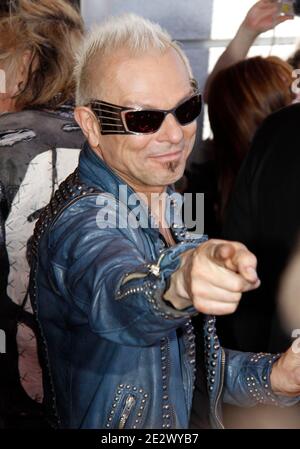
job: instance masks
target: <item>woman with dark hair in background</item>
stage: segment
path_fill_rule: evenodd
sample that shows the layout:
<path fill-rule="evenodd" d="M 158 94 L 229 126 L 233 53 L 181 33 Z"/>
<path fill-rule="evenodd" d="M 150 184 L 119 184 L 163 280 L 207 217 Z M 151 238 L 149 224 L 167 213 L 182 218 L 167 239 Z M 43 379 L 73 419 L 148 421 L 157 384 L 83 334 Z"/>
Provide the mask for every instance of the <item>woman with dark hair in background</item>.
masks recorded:
<path fill-rule="evenodd" d="M 276 57 L 256 57 L 247 59 L 219 72 L 212 81 L 208 97 L 208 110 L 210 123 L 213 134 L 218 183 L 217 216 L 220 223 L 222 223 L 232 189 L 241 164 L 248 152 L 255 133 L 266 117 L 273 112 L 291 104 L 294 96 L 290 88 L 293 82 L 292 69 L 286 62 Z"/>
<path fill-rule="evenodd" d="M 35 325 L 27 292 L 29 271 L 26 255 L 26 245 L 41 210 L 49 201 L 57 185 L 76 167 L 80 149 L 84 138 L 73 117 L 73 102 L 75 85 L 73 75 L 75 55 L 84 33 L 83 22 L 79 12 L 66 0 L 20 0 L 7 2 L 0 15 L 0 69 L 5 72 L 6 84 L 5 93 L 0 94 L 0 166 L 2 230 L 5 230 L 5 246 L 3 234 L 0 255 L 0 328 L 6 331 L 7 339 L 7 353 L 0 356 L 0 413 L 5 427 L 33 427 L 45 425 L 39 418 L 41 411 L 39 404 L 43 401 L 42 381 L 35 336 Z"/>
<path fill-rule="evenodd" d="M 209 118 L 213 136 L 212 146 L 214 158 L 204 163 L 192 165 L 190 170 L 187 174 L 187 192 L 205 192 L 205 232 L 211 237 L 219 237 L 229 199 L 240 167 L 249 150 L 252 139 L 256 131 L 266 117 L 275 111 L 289 105 L 293 101 L 294 95 L 291 90 L 293 80 L 291 67 L 284 61 L 276 57 L 255 57 L 241 61 L 218 72 L 211 81 L 207 97 Z"/>

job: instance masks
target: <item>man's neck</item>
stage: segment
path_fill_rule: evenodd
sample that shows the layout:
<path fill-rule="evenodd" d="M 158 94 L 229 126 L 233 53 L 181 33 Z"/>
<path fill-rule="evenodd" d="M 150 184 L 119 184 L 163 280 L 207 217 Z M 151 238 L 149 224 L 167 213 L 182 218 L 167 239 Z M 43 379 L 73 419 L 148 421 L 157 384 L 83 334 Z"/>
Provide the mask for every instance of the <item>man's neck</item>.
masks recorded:
<path fill-rule="evenodd" d="M 140 189 L 137 192 L 137 187 L 129 184 L 132 189 L 138 194 L 136 195 L 142 194 L 142 202 L 146 196 L 147 200 L 147 204 L 149 212 L 154 218 L 159 227 L 160 234 L 163 236 L 167 246 L 174 246 L 175 242 L 172 235 L 165 217 L 166 213 L 166 187 L 156 191 L 156 189 L 151 189 L 151 192 L 147 189 Z"/>
<path fill-rule="evenodd" d="M 157 193 L 152 191 L 153 192 L 144 191 L 143 194 L 147 197 L 149 212 L 154 218 L 159 227 L 160 234 L 163 236 L 167 246 L 173 246 L 175 243 L 171 232 L 168 224 L 165 217 L 166 213 L 166 188 L 161 192 Z"/>
<path fill-rule="evenodd" d="M 133 190 L 142 200 L 145 204 L 145 199 L 146 199 L 149 212 L 153 215 L 157 223 L 161 226 L 166 227 L 165 219 L 166 203 L 166 194 L 167 186 L 150 186 L 138 184 L 136 183 L 128 177 L 121 173 L 117 173 Z"/>

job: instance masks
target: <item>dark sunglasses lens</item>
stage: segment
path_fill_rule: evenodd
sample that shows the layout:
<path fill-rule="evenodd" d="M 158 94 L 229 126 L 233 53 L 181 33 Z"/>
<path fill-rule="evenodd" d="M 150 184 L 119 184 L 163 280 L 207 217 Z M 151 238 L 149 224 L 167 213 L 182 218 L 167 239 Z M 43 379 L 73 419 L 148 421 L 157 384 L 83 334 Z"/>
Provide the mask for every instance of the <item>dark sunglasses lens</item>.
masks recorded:
<path fill-rule="evenodd" d="M 176 109 L 175 114 L 177 119 L 181 125 L 185 125 L 192 122 L 193 121 L 198 117 L 201 111 L 202 106 L 201 95 L 196 95 L 194 96 L 183 103 Z"/>
<path fill-rule="evenodd" d="M 160 127 L 164 118 L 164 113 L 159 111 L 150 111 L 142 110 L 140 111 L 129 111 L 125 113 L 125 117 L 126 123 L 128 130 L 134 132 L 143 134 L 152 133 L 156 132 Z"/>

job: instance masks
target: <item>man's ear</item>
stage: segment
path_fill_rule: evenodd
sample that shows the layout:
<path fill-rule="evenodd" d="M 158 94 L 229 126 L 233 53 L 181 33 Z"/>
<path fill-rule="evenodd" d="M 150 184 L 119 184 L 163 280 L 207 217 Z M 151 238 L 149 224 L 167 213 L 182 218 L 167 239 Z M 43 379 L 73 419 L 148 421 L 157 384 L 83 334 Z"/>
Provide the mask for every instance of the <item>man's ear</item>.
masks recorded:
<path fill-rule="evenodd" d="M 87 107 L 83 106 L 79 106 L 75 108 L 74 115 L 75 119 L 78 124 L 82 130 L 90 145 L 95 148 L 99 146 L 100 138 L 100 130 L 98 122 L 95 116 L 91 110 Z"/>

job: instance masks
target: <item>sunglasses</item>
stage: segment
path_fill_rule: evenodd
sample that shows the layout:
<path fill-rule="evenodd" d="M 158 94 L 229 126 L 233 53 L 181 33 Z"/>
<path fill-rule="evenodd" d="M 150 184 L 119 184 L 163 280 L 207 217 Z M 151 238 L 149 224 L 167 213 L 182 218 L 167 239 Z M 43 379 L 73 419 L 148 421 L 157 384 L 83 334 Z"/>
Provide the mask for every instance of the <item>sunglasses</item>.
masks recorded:
<path fill-rule="evenodd" d="M 194 121 L 200 114 L 202 107 L 202 100 L 200 92 L 196 91 L 192 96 L 175 107 L 169 110 L 151 109 L 133 108 L 123 107 L 99 100 L 92 100 L 89 105 L 95 114 L 99 121 L 101 126 L 101 134 L 133 134 L 138 135 L 154 133 L 158 131 L 167 115 L 171 113 L 182 127 Z"/>

